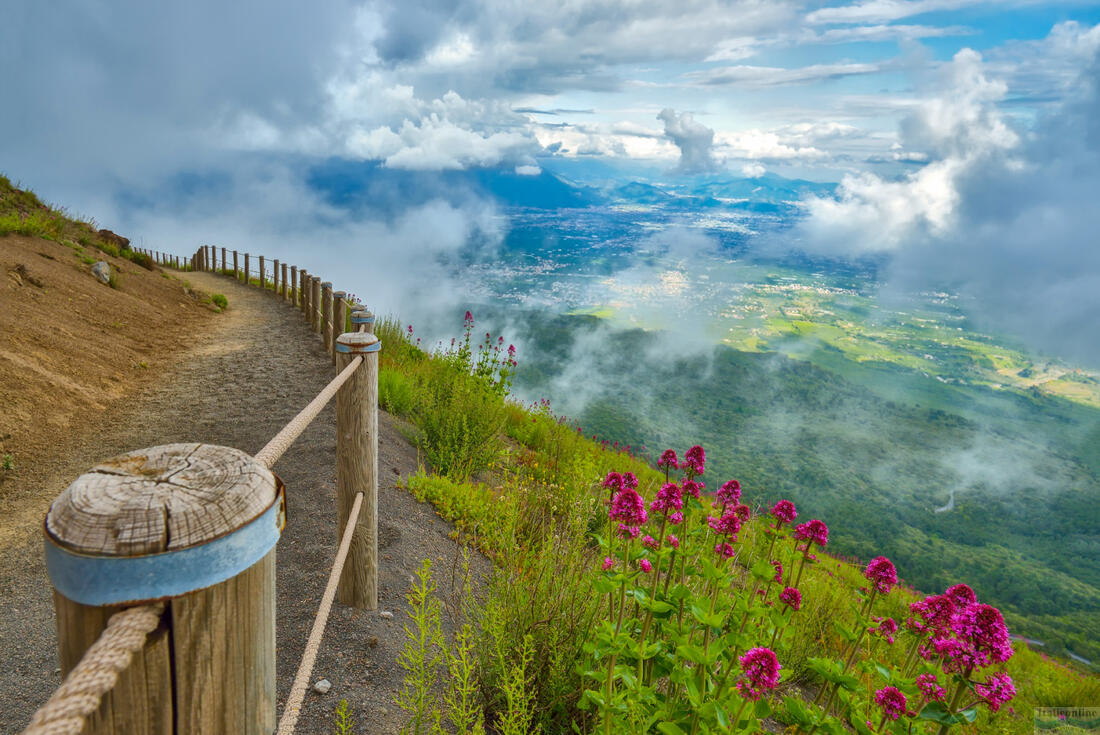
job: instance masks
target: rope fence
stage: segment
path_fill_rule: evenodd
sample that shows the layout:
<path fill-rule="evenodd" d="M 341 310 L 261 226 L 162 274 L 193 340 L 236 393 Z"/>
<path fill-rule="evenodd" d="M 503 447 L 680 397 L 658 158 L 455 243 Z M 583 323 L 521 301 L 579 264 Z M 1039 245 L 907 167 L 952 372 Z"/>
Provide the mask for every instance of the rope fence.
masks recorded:
<path fill-rule="evenodd" d="M 319 608 L 276 732 L 288 735 L 295 729 L 334 600 L 369 609 L 377 608 L 377 353 L 382 345 L 373 334 L 374 315 L 327 283 L 295 266 L 288 265 L 259 256 L 254 270 L 250 254 L 202 245 L 190 259 L 141 248 L 156 264 L 183 270 L 215 272 L 247 285 L 257 284 L 300 310 L 313 331 L 318 333 L 340 372 L 253 457 L 233 449 L 201 445 L 169 445 L 138 451 L 104 464 L 136 457 L 145 464 L 131 471 L 144 482 L 135 482 L 125 474 L 84 474 L 54 502 L 47 517 L 47 567 L 55 587 L 60 651 L 75 650 L 79 657 L 53 695 L 36 712 L 22 735 L 76 735 L 81 732 L 138 734 L 162 732 L 166 721 L 177 735 L 211 735 L 227 731 L 226 719 L 244 720 L 233 732 L 270 733 L 274 725 L 274 547 L 286 519 L 283 483 L 269 471 L 333 398 L 337 399 L 337 505 L 340 542 Z M 252 513 L 235 527 L 212 534 L 207 557 L 201 543 L 175 551 L 160 549 L 116 556 L 89 555 L 77 542 L 70 545 L 85 554 L 74 556 L 66 547 L 63 501 L 82 483 L 96 485 L 97 498 L 108 498 L 162 476 L 177 482 L 181 468 L 205 467 L 198 454 L 211 455 L 213 480 L 203 476 L 194 481 L 224 489 L 226 473 L 240 475 L 234 490 L 273 499 L 258 516 Z M 171 692 L 160 702 L 127 701 L 128 692 L 117 692 L 108 700 L 113 707 L 160 713 L 147 723 L 121 716 L 90 719 L 136 658 L 146 655 L 148 635 L 164 625 L 170 638 Z M 118 570 L 160 563 L 169 557 L 174 565 L 157 567 L 162 573 L 180 570 L 180 594 L 159 595 L 157 602 L 135 604 L 112 615 L 89 645 L 79 643 L 95 631 L 95 623 L 72 623 L 88 611 L 99 613 L 105 604 L 116 604 Z M 253 677 L 251 684 L 232 681 L 232 660 L 212 661 L 211 655 L 228 656 L 229 640 L 261 642 L 251 653 L 257 659 L 235 662 L 242 677 Z M 251 606 L 247 614 L 228 604 L 213 614 L 202 598 L 210 593 Z M 149 534 L 148 521 L 129 532 L 124 526 L 131 519 L 121 510 L 114 532 L 120 539 Z M 211 559 L 230 568 L 210 575 Z M 214 681 L 209 672 L 224 670 L 225 681 Z M 164 720 L 163 706 L 174 707 L 173 719 Z M 226 561 L 222 548 L 231 548 L 237 556 Z M 143 660 L 147 677 L 156 664 Z M 221 508 L 208 509 L 224 522 Z M 231 634 L 234 625 L 245 629 Z"/>

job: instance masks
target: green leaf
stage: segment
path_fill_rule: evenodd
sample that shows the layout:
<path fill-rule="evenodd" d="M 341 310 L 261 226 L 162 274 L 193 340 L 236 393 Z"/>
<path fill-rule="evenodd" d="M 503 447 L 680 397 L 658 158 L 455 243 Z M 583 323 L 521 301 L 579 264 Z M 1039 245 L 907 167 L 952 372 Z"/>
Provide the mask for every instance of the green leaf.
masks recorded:
<path fill-rule="evenodd" d="M 774 580 L 775 574 L 775 569 L 771 563 L 766 559 L 759 559 L 751 568 L 751 572 L 755 578 L 763 582 L 769 582 Z"/>
<path fill-rule="evenodd" d="M 853 631 L 847 628 L 838 620 L 834 620 L 834 626 L 844 639 L 849 642 L 854 642 L 857 638 L 857 634 Z"/>
<path fill-rule="evenodd" d="M 597 594 L 607 594 L 614 590 L 616 586 L 609 577 L 603 576 L 598 576 L 593 579 L 592 585 L 594 590 Z"/>
<path fill-rule="evenodd" d="M 676 724 L 671 722 L 662 722 L 657 725 L 657 731 L 666 735 L 687 735 L 686 731 Z"/>
<path fill-rule="evenodd" d="M 938 702 L 930 702 L 919 712 L 919 718 L 933 721 L 941 724 L 952 725 L 957 724 L 963 721 L 962 717 L 950 713 L 942 703 Z"/>
<path fill-rule="evenodd" d="M 692 644 L 685 644 L 677 647 L 676 652 L 679 657 L 696 664 L 702 664 L 705 659 L 704 652 L 700 646 Z"/>
<path fill-rule="evenodd" d="M 761 698 L 756 703 L 754 707 L 754 714 L 759 719 L 770 717 L 773 711 L 771 706 L 766 699 Z"/>
<path fill-rule="evenodd" d="M 892 682 L 893 678 L 893 674 L 892 670 L 885 667 L 880 664 L 875 664 L 875 668 L 883 679 L 888 683 Z"/>
<path fill-rule="evenodd" d="M 783 698 L 784 705 L 789 716 L 794 720 L 796 724 L 803 728 L 808 728 L 812 726 L 813 722 L 813 718 L 811 712 L 806 706 L 802 700 L 796 697 L 792 697 L 788 696 Z"/>
<path fill-rule="evenodd" d="M 978 713 L 976 708 L 972 707 L 967 709 L 960 712 L 957 716 L 962 717 L 966 722 L 971 723 L 976 719 Z"/>

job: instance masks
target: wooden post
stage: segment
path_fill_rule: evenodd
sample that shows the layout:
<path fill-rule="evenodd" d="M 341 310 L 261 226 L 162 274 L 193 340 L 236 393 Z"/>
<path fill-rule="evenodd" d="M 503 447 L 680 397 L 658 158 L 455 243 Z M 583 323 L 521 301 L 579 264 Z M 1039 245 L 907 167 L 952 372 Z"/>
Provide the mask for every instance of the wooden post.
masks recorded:
<path fill-rule="evenodd" d="M 333 333 L 333 290 L 331 282 L 325 281 L 320 284 L 322 296 L 321 299 L 321 331 L 322 341 L 327 352 L 331 354 L 334 348 Z"/>
<path fill-rule="evenodd" d="M 306 321 L 309 322 L 309 297 L 311 290 L 309 287 L 309 274 L 305 270 L 297 272 L 301 283 L 298 288 L 301 298 L 301 316 L 306 317 Z"/>
<path fill-rule="evenodd" d="M 336 341 L 340 335 L 346 331 L 350 331 L 347 326 L 347 308 L 346 293 L 343 291 L 335 291 L 333 294 L 333 304 L 331 345 L 333 345 L 331 352 L 334 366 L 339 364 L 338 356 L 335 347 Z"/>
<path fill-rule="evenodd" d="M 279 291 L 279 277 L 280 263 L 278 259 L 274 259 L 272 265 L 272 272 L 273 294 L 277 295 Z"/>
<path fill-rule="evenodd" d="M 290 268 L 290 301 L 295 307 L 299 306 L 300 300 L 299 296 L 300 292 L 298 279 L 297 266 L 293 265 Z"/>
<path fill-rule="evenodd" d="M 361 354 L 364 361 L 337 393 L 337 497 L 339 534 L 346 523 L 357 493 L 363 492 L 364 496 L 351 544 L 348 558 L 339 583 L 338 598 L 343 604 L 371 610 L 377 608 L 378 559 L 377 554 L 378 419 L 377 410 L 378 353 L 382 345 L 376 336 L 359 333 L 344 333 L 337 338 L 336 347 L 339 358 L 338 366 L 341 370 Z"/>
<path fill-rule="evenodd" d="M 261 290 L 266 289 L 265 268 L 265 259 L 263 255 L 258 256 L 259 278 L 259 283 Z"/>
<path fill-rule="evenodd" d="M 351 323 L 351 327 L 353 331 L 358 331 L 362 326 L 363 333 L 374 334 L 374 327 L 375 317 L 373 313 L 368 310 L 358 309 L 353 311 L 350 319 Z"/>
<path fill-rule="evenodd" d="M 216 256 L 212 245 L 208 245 L 206 247 L 207 251 L 204 260 L 206 267 L 207 272 L 214 270 L 216 263 Z"/>
<path fill-rule="evenodd" d="M 319 333 L 321 329 L 320 313 L 321 305 L 321 292 L 320 285 L 321 281 L 319 276 L 311 276 L 311 305 L 310 322 L 312 330 L 316 333 Z"/>
<path fill-rule="evenodd" d="M 270 471 L 239 450 L 195 443 L 166 445 L 137 451 L 106 461 L 80 477 L 52 503 L 45 523 L 47 567 L 53 584 L 62 677 L 72 669 L 114 612 L 142 600 L 168 599 L 163 618 L 82 732 L 98 735 L 216 735 L 221 733 L 270 734 L 275 726 L 275 546 L 285 515 L 281 484 Z"/>
<path fill-rule="evenodd" d="M 288 296 L 287 279 L 287 274 L 288 266 L 284 261 L 281 265 L 281 288 L 280 295 L 282 300 L 286 301 Z"/>
<path fill-rule="evenodd" d="M 250 283 L 250 275 L 249 268 L 250 254 L 245 252 L 244 257 L 244 283 L 248 286 Z"/>

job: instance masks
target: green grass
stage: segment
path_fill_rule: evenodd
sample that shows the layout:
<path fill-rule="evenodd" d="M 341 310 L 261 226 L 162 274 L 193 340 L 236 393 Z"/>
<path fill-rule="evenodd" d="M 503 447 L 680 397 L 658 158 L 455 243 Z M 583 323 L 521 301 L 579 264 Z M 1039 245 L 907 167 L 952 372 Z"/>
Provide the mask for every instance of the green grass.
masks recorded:
<path fill-rule="evenodd" d="M 418 425 L 421 445 L 427 455 L 442 450 L 424 429 L 432 410 L 448 410 L 459 425 L 491 425 L 500 420 L 500 433 L 487 462 L 476 471 L 458 470 L 446 474 L 419 472 L 408 480 L 409 490 L 456 524 L 462 537 L 482 549 L 494 562 L 494 571 L 480 599 L 468 594 L 458 621 L 469 625 L 486 725 L 500 728 L 529 717 L 532 731 L 563 732 L 589 717 L 578 709 L 591 622 L 601 598 L 591 590 L 600 559 L 592 534 L 607 524 L 598 483 L 608 469 L 636 472 L 644 497 L 651 499 L 662 477 L 643 461 L 586 438 L 543 407 L 526 408 L 497 395 L 495 405 L 481 399 L 441 403 L 427 385 L 438 379 L 450 385 L 477 380 L 449 361 L 424 354 L 406 340 L 400 325 L 391 319 L 379 323 L 378 331 L 387 347 L 382 356 L 380 391 L 383 402 Z M 827 557 L 808 570 L 801 586 L 809 614 L 798 616 L 783 664 L 793 672 L 787 686 L 814 680 L 806 665 L 810 657 L 836 655 L 842 643 L 831 621 L 846 613 L 862 580 L 858 565 Z M 1100 679 L 1017 646 L 1017 654 L 1007 665 L 1019 691 L 1012 713 L 992 720 L 984 713 L 967 732 L 1029 733 L 1034 706 L 1062 706 L 1100 700 Z M 764 539 L 749 526 L 740 541 L 742 569 L 761 558 Z M 916 593 L 905 590 L 892 594 L 877 614 L 903 619 Z M 745 492 L 772 503 L 783 491 L 747 483 Z M 877 651 L 876 660 L 895 663 L 905 653 L 898 648 Z M 715 454 L 706 480 L 715 485 L 724 478 Z M 991 548 L 988 563 L 1011 564 L 1012 557 Z M 517 691 L 516 666 L 524 662 L 521 688 Z M 823 516 L 828 523 L 843 526 L 841 516 Z M 858 533 L 862 514 L 854 514 L 852 531 Z M 866 554 L 878 551 L 872 536 Z"/>

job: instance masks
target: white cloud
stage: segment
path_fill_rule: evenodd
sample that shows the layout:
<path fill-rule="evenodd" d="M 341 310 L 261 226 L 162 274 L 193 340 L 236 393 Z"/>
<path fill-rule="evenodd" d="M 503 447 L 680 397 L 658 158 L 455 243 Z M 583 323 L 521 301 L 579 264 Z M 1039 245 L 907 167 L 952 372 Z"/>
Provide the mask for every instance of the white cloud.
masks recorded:
<path fill-rule="evenodd" d="M 670 108 L 665 108 L 656 117 L 664 123 L 664 135 L 680 149 L 680 158 L 677 171 L 688 174 L 709 172 L 717 169 L 719 165 L 714 155 L 713 149 L 715 133 L 712 129 L 695 120 L 691 113 L 685 112 L 678 114 Z"/>
<path fill-rule="evenodd" d="M 823 8 L 809 13 L 806 17 L 807 22 L 815 24 L 844 23 L 885 23 L 902 18 L 934 11 L 955 9 L 976 4 L 985 0 L 865 0 L 854 4 Z"/>
<path fill-rule="evenodd" d="M 820 64 L 794 68 L 787 68 L 741 65 L 719 67 L 685 73 L 682 78 L 693 84 L 712 86 L 717 85 L 728 85 L 754 88 L 800 84 L 805 84 L 850 76 L 871 74 L 880 71 L 879 65 L 866 63 L 840 63 L 836 64 Z"/>
<path fill-rule="evenodd" d="M 1100 365 L 1100 343 L 1080 336 L 1091 333 L 1100 318 L 1100 248 L 1096 248 L 1096 233 L 1100 231 L 1100 210 L 1094 205 L 1100 182 L 1100 50 L 1085 62 L 1066 99 L 1038 119 L 1032 129 L 1019 133 L 1007 125 L 998 106 L 1008 91 L 1004 82 L 990 78 L 978 53 L 964 49 L 941 70 L 923 100 L 902 123 L 900 156 L 910 149 L 927 150 L 931 163 L 894 181 L 865 173 L 844 178 L 837 200 L 809 199 L 809 217 L 798 232 L 805 248 L 837 254 L 884 252 L 891 254 L 886 280 L 898 288 L 950 287 L 959 291 L 979 323 L 1026 338 L 1037 348 Z"/>
<path fill-rule="evenodd" d="M 749 178 L 757 178 L 763 176 L 766 172 L 766 168 L 759 163 L 753 162 L 755 163 L 749 163 L 742 166 L 741 171 L 743 175 Z"/>

